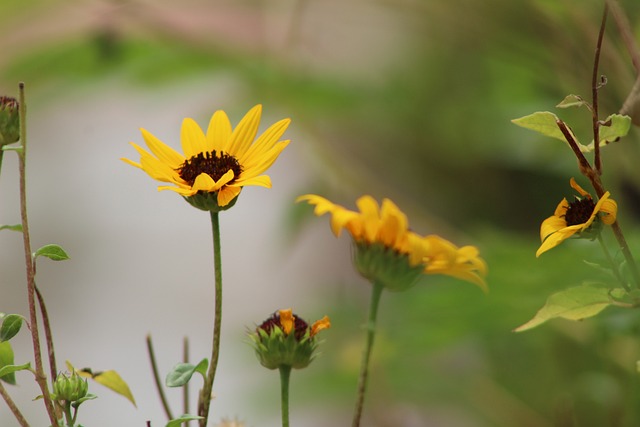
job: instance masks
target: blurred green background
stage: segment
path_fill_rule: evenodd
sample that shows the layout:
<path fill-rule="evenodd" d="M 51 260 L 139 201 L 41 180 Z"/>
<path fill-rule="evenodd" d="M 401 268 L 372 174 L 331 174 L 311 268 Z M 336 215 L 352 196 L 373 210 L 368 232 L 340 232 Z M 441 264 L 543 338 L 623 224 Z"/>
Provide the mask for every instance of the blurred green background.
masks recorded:
<path fill-rule="evenodd" d="M 0 4 L 0 93 L 15 96 L 17 81 L 26 81 L 33 133 L 43 138 L 30 141 L 34 158 L 42 144 L 48 155 L 30 169 L 34 198 L 36 228 L 48 238 L 64 242 L 63 231 L 72 234 L 76 252 L 104 243 L 56 222 L 68 217 L 49 216 L 49 209 L 86 210 L 87 204 L 101 204 L 95 211 L 115 213 L 86 227 L 118 230 L 131 239 L 143 218 L 151 215 L 161 242 L 185 236 L 167 231 L 193 213 L 169 219 L 157 199 L 180 205 L 179 199 L 156 195 L 149 179 L 116 163 L 118 157 L 134 155 L 126 141 L 141 142 L 137 126 L 155 133 L 176 105 L 181 110 L 166 125 L 176 136 L 181 118 L 194 115 L 203 125 L 215 109 L 226 109 L 234 124 L 254 103 L 263 103 L 269 120 L 289 116 L 294 120 L 289 132 L 298 153 L 273 172 L 287 187 L 284 206 L 272 219 L 275 238 L 267 242 L 235 241 L 239 248 L 256 244 L 282 255 L 278 260 L 304 274 L 304 266 L 288 264 L 298 250 L 311 256 L 318 274 L 297 283 L 280 283 L 277 291 L 264 290 L 265 283 L 226 283 L 281 299 L 310 321 L 329 313 L 334 327 L 326 333 L 321 356 L 306 372 L 293 374 L 292 423 L 302 426 L 348 425 L 354 398 L 369 286 L 354 275 L 334 273 L 348 270 L 348 239 L 333 240 L 325 219 L 312 219 L 309 208 L 292 204 L 295 195 L 314 192 L 350 207 L 361 194 L 392 198 L 408 215 L 415 232 L 441 234 L 459 245 L 476 244 L 489 265 L 489 294 L 446 277 L 429 276 L 408 293 L 383 295 L 364 426 L 640 426 L 640 388 L 635 362 L 640 359 L 640 320 L 635 312 L 610 309 L 595 319 L 577 323 L 554 321 L 528 333 L 516 334 L 510 331 L 531 318 L 550 293 L 587 280 L 608 280 L 581 260 L 603 261 L 596 245 L 571 240 L 536 260 L 539 224 L 570 191 L 569 178 L 580 174 L 567 146 L 512 125 L 509 120 L 540 110 L 551 110 L 565 118 L 583 141 L 589 141 L 590 117 L 586 111 L 555 111 L 554 106 L 570 92 L 589 97 L 594 47 L 602 12 L 601 0 L 395 0 L 157 1 L 3 0 Z M 71 334 L 76 349 L 93 345 L 112 369 L 143 375 L 134 390 L 143 402 L 134 417 L 161 420 L 139 335 L 121 343 L 92 333 L 92 322 L 105 323 L 94 300 L 117 290 L 102 288 L 90 298 L 70 285 L 64 298 L 51 297 L 61 313 L 59 335 Z M 634 126 L 629 137 L 604 149 L 604 180 L 620 206 L 620 220 L 632 246 L 639 252 L 640 180 L 638 130 Z M 222 400 L 215 409 L 220 415 L 237 416 L 252 426 L 278 425 L 275 373 L 261 371 L 246 345 L 228 344 L 245 367 L 219 365 L 232 385 L 236 369 L 250 371 L 246 389 L 233 391 L 233 405 Z M 600 93 L 601 117 L 619 111 L 637 76 L 614 21 L 610 16 L 599 70 L 609 81 Z M 114 243 L 123 263 L 149 262 L 146 281 L 162 281 L 157 253 L 137 252 L 120 239 Z M 86 421 L 87 426 L 114 425 L 113 413 L 128 416 L 120 400 L 109 401 L 104 390 L 93 406 L 108 405 L 99 422 Z M 23 289 L 3 277 L 2 290 L 3 311 L 18 311 Z M 258 323 L 281 306 L 260 307 L 248 301 L 243 311 L 250 317 L 228 321 L 234 325 Z M 628 0 L 619 2 L 640 42 L 640 2 Z M 89 304 L 88 334 L 79 339 L 74 330 L 75 307 Z M 146 316 L 115 297 L 124 307 L 105 314 L 134 324 Z M 0 198 L 0 223 L 15 221 L 16 197 Z M 0 191 L 12 194 L 11 164 L 3 169 Z M 325 250 L 315 254 L 308 229 L 320 230 Z M 171 258 L 179 265 L 192 254 L 177 242 Z M 167 343 L 165 370 L 178 360 L 180 350 Z M 127 363 L 108 357 L 133 346 L 135 355 Z M 168 305 L 161 318 L 171 324 L 181 311 Z M 15 252 L 15 242 L 1 235 L 3 255 Z M 152 286 L 137 304 L 152 305 L 157 300 Z M 135 111 L 148 109 L 159 116 L 135 122 Z M 243 341 L 241 326 L 226 333 L 233 342 Z M 55 270 L 72 269 L 61 281 L 78 282 L 70 263 Z M 0 425 L 12 425 L 8 410 L 0 408 Z M 0 271 L 20 270 L 6 255 Z M 88 156 L 100 167 L 85 171 L 82 156 Z M 124 274 L 127 287 L 148 286 Z M 255 211 L 243 213 L 263 227 Z M 157 341 L 165 339 L 161 328 L 153 332 Z M 83 119 L 66 113 L 84 109 Z M 101 186 L 114 192 L 96 197 Z M 268 194 L 263 200 L 265 210 L 272 209 Z M 157 136 L 177 148 L 166 133 Z M 104 144 L 114 151 L 102 159 Z M 246 192 L 241 203 L 259 193 Z M 288 301 L 289 290 L 301 299 Z M 72 182 L 59 179 L 62 169 Z M 136 197 L 137 209 L 125 197 Z"/>

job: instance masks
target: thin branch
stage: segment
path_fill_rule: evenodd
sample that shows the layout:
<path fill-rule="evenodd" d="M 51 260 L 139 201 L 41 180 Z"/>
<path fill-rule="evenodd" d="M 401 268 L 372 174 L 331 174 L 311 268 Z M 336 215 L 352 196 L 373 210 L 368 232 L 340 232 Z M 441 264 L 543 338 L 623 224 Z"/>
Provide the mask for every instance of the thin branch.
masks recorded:
<path fill-rule="evenodd" d="M 592 122 L 594 143 L 595 147 L 594 168 L 598 175 L 602 174 L 602 169 L 599 144 L 600 140 L 599 135 L 599 130 L 600 124 L 598 114 L 598 91 L 601 86 L 598 76 L 598 72 L 600 56 L 608 12 L 608 7 L 605 2 L 601 24 L 596 45 L 595 54 L 592 77 Z"/>
<path fill-rule="evenodd" d="M 58 372 L 57 367 L 54 348 L 54 344 L 52 334 L 48 313 L 46 307 L 43 297 L 39 289 L 36 284 L 35 290 L 43 320 L 44 329 L 48 353 L 49 363 L 50 372 L 51 378 L 56 378 Z"/>
<path fill-rule="evenodd" d="M 188 415 L 189 411 L 189 383 L 186 383 L 183 387 L 183 413 Z M 190 359 L 189 354 L 189 340 L 186 335 L 183 339 L 183 363 L 188 364 Z M 190 424 L 189 421 L 185 421 L 184 426 L 188 426 Z"/>
<path fill-rule="evenodd" d="M 22 427 L 29 427 L 29 424 L 4 387 L 0 380 L 0 394 L 3 398 L 11 411 L 20 425 Z"/>
<path fill-rule="evenodd" d="M 159 374 L 156 361 L 155 354 L 150 333 L 146 338 L 147 347 L 156 387 L 164 410 L 168 420 L 172 420 L 173 418 L 172 412 L 170 408 L 160 380 Z"/>

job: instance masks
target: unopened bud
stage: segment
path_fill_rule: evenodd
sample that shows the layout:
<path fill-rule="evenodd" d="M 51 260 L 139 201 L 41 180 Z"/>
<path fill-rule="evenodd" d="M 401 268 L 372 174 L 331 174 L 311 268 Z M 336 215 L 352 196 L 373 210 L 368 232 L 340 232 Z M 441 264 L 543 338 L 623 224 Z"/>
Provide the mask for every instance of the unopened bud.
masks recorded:
<path fill-rule="evenodd" d="M 88 391 L 88 385 L 87 380 L 82 378 L 77 373 L 73 372 L 70 377 L 63 373 L 60 373 L 56 379 L 53 386 L 53 391 L 56 400 L 60 401 L 73 402 L 77 401 L 85 397 Z"/>
<path fill-rule="evenodd" d="M 9 144 L 17 142 L 20 137 L 20 129 L 19 104 L 17 100 L 13 98 L 4 96 L 0 96 L 0 147 Z"/>

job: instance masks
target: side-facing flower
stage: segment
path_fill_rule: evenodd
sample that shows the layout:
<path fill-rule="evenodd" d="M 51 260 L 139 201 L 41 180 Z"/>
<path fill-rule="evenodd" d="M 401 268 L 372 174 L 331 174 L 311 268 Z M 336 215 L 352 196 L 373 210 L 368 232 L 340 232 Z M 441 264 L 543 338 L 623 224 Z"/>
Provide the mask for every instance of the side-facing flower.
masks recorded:
<path fill-rule="evenodd" d="M 553 215 L 549 217 L 542 222 L 540 231 L 541 245 L 536 253 L 536 257 L 558 245 L 568 238 L 574 237 L 594 239 L 600 233 L 602 224 L 612 225 L 616 220 L 617 210 L 617 203 L 611 198 L 608 190 L 596 203 L 590 194 L 577 184 L 575 180 L 571 177 L 570 186 L 581 195 L 575 196 L 575 200 L 569 203 L 565 197 L 558 205 Z"/>
<path fill-rule="evenodd" d="M 486 290 L 485 278 L 487 271 L 486 264 L 479 256 L 477 249 L 471 246 L 459 248 L 447 240 L 435 235 L 421 236 L 409 229 L 407 217 L 390 199 L 383 199 L 381 206 L 370 195 L 364 195 L 357 200 L 358 211 L 352 211 L 316 195 L 302 195 L 296 201 L 306 201 L 315 206 L 315 214 L 319 216 L 327 213 L 331 213 L 331 227 L 334 234 L 339 237 L 343 228 L 349 232 L 354 242 L 354 262 L 361 275 L 371 281 L 380 283 L 387 289 L 394 291 L 404 290 L 414 285 L 422 274 L 443 274 L 453 276 L 473 283 Z"/>
<path fill-rule="evenodd" d="M 315 352 L 318 343 L 315 337 L 318 332 L 331 326 L 329 318 L 325 316 L 311 325 L 293 313 L 291 309 L 281 309 L 276 312 L 259 326 L 250 335 L 257 356 L 261 364 L 269 369 L 275 369 L 285 366 L 300 369 L 308 366 L 315 356 Z"/>
<path fill-rule="evenodd" d="M 155 180 L 172 184 L 168 186 L 159 186 L 157 190 L 171 190 L 181 195 L 192 205 L 202 210 L 213 211 L 225 210 L 232 207 L 243 187 L 251 185 L 271 188 L 270 176 L 262 175 L 275 161 L 284 148 L 289 144 L 289 140 L 279 140 L 289 125 L 291 119 L 283 119 L 272 125 L 256 139 L 262 109 L 262 105 L 255 105 L 233 129 L 225 112 L 220 110 L 214 113 L 205 134 L 193 119 L 187 117 L 183 120 L 180 139 L 184 154 L 179 153 L 144 129 L 140 130 L 150 152 L 135 143 L 131 143 L 141 156 L 140 163 L 124 158 L 125 162 L 143 170 Z"/>
<path fill-rule="evenodd" d="M 19 102 L 14 98 L 4 96 L 0 96 L 0 147 L 19 141 L 20 136 Z"/>

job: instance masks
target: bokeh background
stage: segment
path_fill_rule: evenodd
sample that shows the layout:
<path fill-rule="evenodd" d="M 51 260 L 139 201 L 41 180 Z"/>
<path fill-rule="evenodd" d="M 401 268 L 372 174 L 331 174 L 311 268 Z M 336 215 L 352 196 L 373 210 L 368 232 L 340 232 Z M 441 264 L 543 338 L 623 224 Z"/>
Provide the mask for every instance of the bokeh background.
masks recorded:
<path fill-rule="evenodd" d="M 137 408 L 97 384 L 90 387 L 100 398 L 81 407 L 82 422 L 90 427 L 164 425 L 165 421 L 152 381 L 144 340 L 151 333 L 162 373 L 180 360 L 183 336 L 189 335 L 193 362 L 209 356 L 213 300 L 212 251 L 208 215 L 191 208 L 173 193 L 158 193 L 152 179 L 118 159 L 137 156 L 128 141 L 141 142 L 141 126 L 177 148 L 182 118 L 192 117 L 205 127 L 213 111 L 224 108 L 234 124 L 256 103 L 264 104 L 262 128 L 286 116 L 293 119 L 286 136 L 294 141 L 270 170 L 273 189 L 246 188 L 235 208 L 221 215 L 224 288 L 223 342 L 211 426 L 224 417 L 236 417 L 255 427 L 279 426 L 278 375 L 259 366 L 246 340 L 246 332 L 279 308 L 289 307 L 310 322 L 327 314 L 333 319 L 317 362 L 292 377 L 292 426 L 315 427 L 350 424 L 370 288 L 351 268 L 349 238 L 334 239 L 325 218 L 312 217 L 310 207 L 293 204 L 297 195 L 314 192 L 350 207 L 361 194 L 392 198 L 409 216 L 413 229 L 423 234 L 438 233 L 460 245 L 476 244 L 490 267 L 488 296 L 472 285 L 432 275 L 406 293 L 383 295 L 364 425 L 473 427 L 544 426 L 636 426 L 640 424 L 640 386 L 635 366 L 640 357 L 640 320 L 635 312 L 610 309 L 597 318 L 577 323 L 555 321 L 521 335 L 510 331 L 530 318 L 554 290 L 605 277 L 581 260 L 602 261 L 597 246 L 574 240 L 536 259 L 539 224 L 570 191 L 568 178 L 579 175 L 574 157 L 564 145 L 511 125 L 510 120 L 538 110 L 551 110 L 569 92 L 589 96 L 594 48 L 603 4 L 594 0 L 268 0 L 100 0 L 1 0 L 0 5 L 0 93 L 17 97 L 17 82 L 26 82 L 29 115 L 28 191 L 33 246 L 58 242 L 72 256 L 66 263 L 39 261 L 37 280 L 46 298 L 54 327 L 58 359 L 98 370 L 115 369 L 128 381 L 137 400 Z M 620 221 L 633 247 L 640 251 L 638 225 L 640 174 L 639 132 L 634 127 L 629 138 L 604 149 L 604 179 L 621 206 Z M 613 19 L 609 19 L 600 70 L 609 79 L 600 96 L 602 116 L 619 111 L 637 76 Z M 0 233 L 0 310 L 27 314 L 21 235 L 7 231 Z M 7 154 L 0 180 L 0 224 L 18 223 L 17 160 Z M 8 387 L 34 426 L 47 424 L 40 402 L 30 401 L 39 393 L 29 374 L 20 373 L 18 387 Z M 590 121 L 586 111 L 563 111 L 559 114 L 588 142 Z M 640 41 L 640 2 L 627 0 L 619 2 Z M 32 359 L 26 332 L 15 339 L 16 363 Z M 0 405 L 0 426 L 17 425 L 4 405 Z M 169 390 L 175 413 L 180 413 L 180 392 Z"/>

